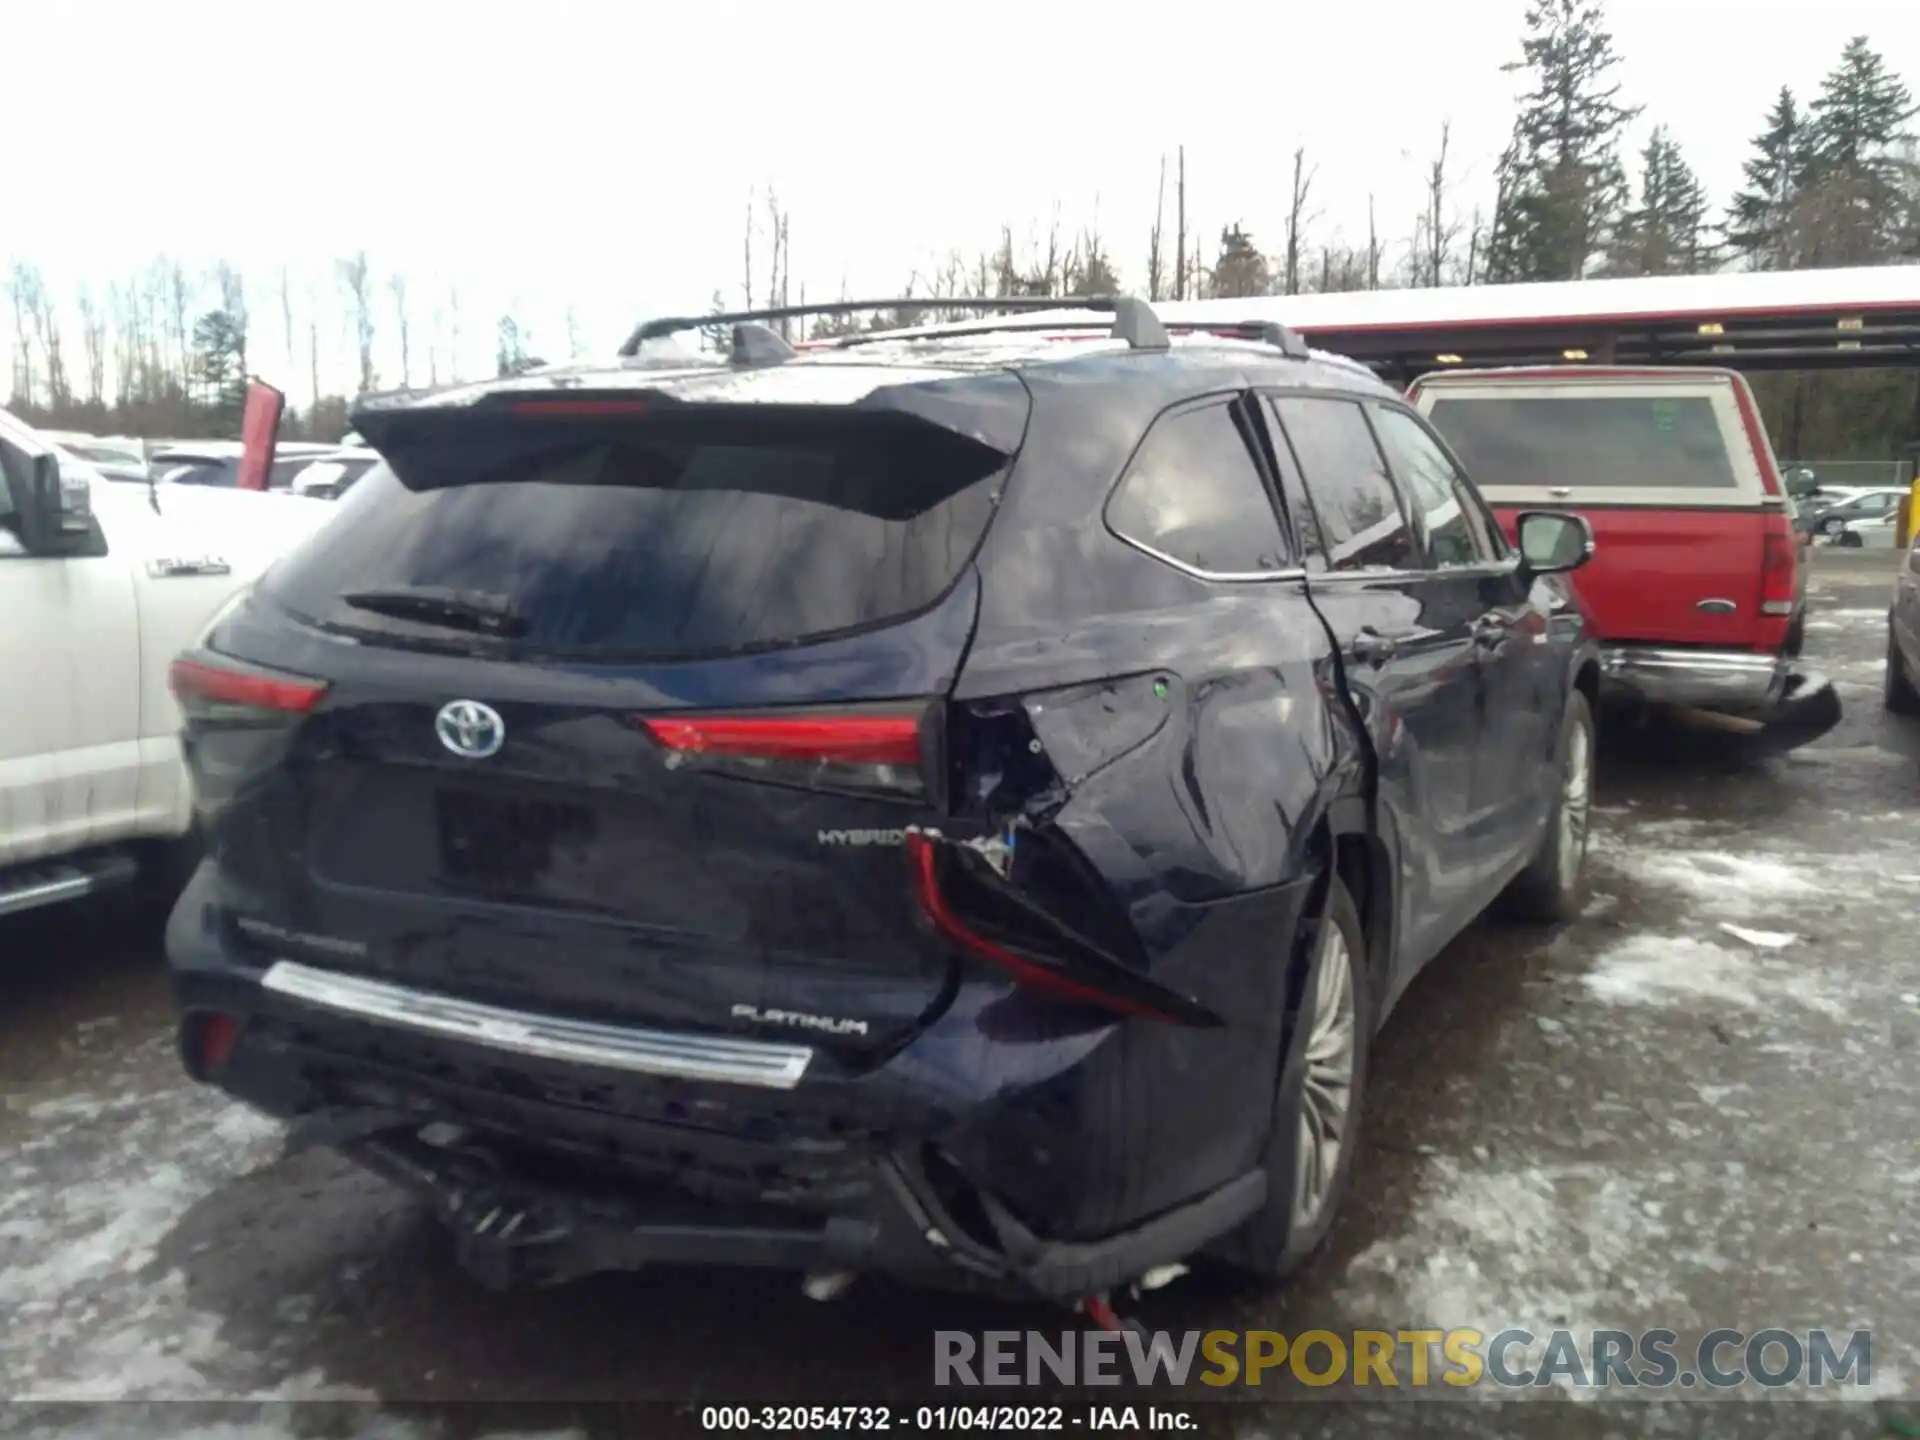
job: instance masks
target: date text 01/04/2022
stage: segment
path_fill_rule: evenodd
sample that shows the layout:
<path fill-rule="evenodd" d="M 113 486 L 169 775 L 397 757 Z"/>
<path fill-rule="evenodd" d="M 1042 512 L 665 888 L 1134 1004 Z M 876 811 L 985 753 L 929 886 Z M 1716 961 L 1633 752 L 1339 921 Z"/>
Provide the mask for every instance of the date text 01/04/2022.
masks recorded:
<path fill-rule="evenodd" d="M 813 1431 L 993 1432 L 1136 1431 L 1180 1432 L 1195 1429 L 1195 1419 L 1185 1410 L 1124 1405 L 1071 1408 L 1054 1405 L 944 1405 L 895 1410 L 887 1406 L 775 1406 L 706 1406 L 701 1410 L 701 1428 L 706 1431 L 789 1433 Z"/>

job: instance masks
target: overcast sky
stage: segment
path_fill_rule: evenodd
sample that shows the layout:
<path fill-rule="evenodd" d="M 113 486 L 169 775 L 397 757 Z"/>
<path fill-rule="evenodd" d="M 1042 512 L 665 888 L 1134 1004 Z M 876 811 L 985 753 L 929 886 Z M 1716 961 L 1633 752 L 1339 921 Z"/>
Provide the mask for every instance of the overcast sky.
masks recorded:
<path fill-rule="evenodd" d="M 1462 213 L 1490 198 L 1492 161 L 1510 126 L 1524 0 L 1269 0 L 1189 6 L 981 0 L 958 4 L 807 0 L 444 3 L 440 0 L 140 4 L 64 1 L 10 6 L 6 29 L 7 205 L 0 254 L 33 259 L 62 291 L 116 277 L 161 251 L 204 265 L 224 255 L 247 271 L 259 331 L 276 267 L 330 286 L 334 258 L 364 245 L 376 269 L 410 276 L 417 366 L 433 298 L 457 283 L 470 352 L 490 352 L 493 320 L 509 304 L 529 318 L 536 352 L 558 358 L 569 303 L 590 346 L 612 345 L 640 313 L 706 307 L 717 287 L 738 299 L 746 196 L 773 186 L 790 214 L 792 274 L 812 298 L 895 290 L 951 246 L 977 255 L 1010 223 L 1019 242 L 1041 233 L 1057 203 L 1066 228 L 1097 219 L 1129 285 L 1141 286 L 1160 153 L 1187 146 L 1190 215 L 1209 240 L 1236 218 L 1270 251 L 1281 243 L 1291 151 L 1303 144 L 1314 167 L 1312 240 L 1364 237 L 1370 191 L 1385 234 L 1403 245 L 1420 202 L 1421 167 L 1451 117 Z M 1627 101 L 1646 107 L 1628 149 L 1662 121 L 1722 203 L 1781 83 L 1808 97 L 1851 35 L 1863 34 L 1920 90 L 1920 4 L 1913 0 L 1607 0 Z M 278 318 L 255 345 L 255 366 L 274 379 Z M 389 313 L 381 313 L 383 379 L 397 379 Z"/>

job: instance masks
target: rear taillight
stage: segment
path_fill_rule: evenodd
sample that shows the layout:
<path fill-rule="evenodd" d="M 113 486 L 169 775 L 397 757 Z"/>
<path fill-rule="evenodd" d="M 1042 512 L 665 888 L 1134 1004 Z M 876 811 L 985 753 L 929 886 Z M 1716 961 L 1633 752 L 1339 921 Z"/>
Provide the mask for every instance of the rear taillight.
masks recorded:
<path fill-rule="evenodd" d="M 1219 1026 L 1220 1018 L 1196 1002 L 1119 965 L 1093 960 L 1043 959 L 1022 954 L 984 934 L 956 912 L 941 882 L 939 845 L 925 833 L 909 833 L 905 840 L 920 904 L 935 928 L 962 950 L 1009 975 L 1023 987 L 1118 1014 L 1207 1027 Z"/>
<path fill-rule="evenodd" d="M 638 722 L 666 753 L 670 764 L 691 763 L 782 783 L 917 797 L 927 795 L 927 726 L 924 706 L 906 710 L 789 714 L 722 714 L 640 717 Z"/>
<path fill-rule="evenodd" d="M 304 714 L 312 710 L 326 693 L 326 683 L 203 652 L 177 658 L 169 670 L 169 684 L 184 714 L 191 720 L 236 721 Z"/>
<path fill-rule="evenodd" d="M 1797 600 L 1799 553 L 1791 523 L 1785 515 L 1769 514 L 1764 518 L 1762 575 L 1760 611 L 1764 616 L 1784 617 L 1792 614 Z"/>

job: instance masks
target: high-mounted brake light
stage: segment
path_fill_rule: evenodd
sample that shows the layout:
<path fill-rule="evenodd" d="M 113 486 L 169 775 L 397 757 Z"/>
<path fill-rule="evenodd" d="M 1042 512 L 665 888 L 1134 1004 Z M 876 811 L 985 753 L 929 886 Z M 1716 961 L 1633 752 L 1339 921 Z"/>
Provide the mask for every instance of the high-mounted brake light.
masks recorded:
<path fill-rule="evenodd" d="M 182 657 L 175 660 L 169 670 L 169 685 L 183 709 L 205 711 L 220 708 L 299 714 L 309 712 L 327 692 L 327 683 L 217 660 Z"/>
<path fill-rule="evenodd" d="M 645 414 L 650 408 L 649 402 L 639 398 L 541 398 L 537 399 L 517 399 L 507 402 L 504 408 L 511 414 L 584 418 Z"/>
<path fill-rule="evenodd" d="M 911 833 L 905 838 L 920 902 L 930 921 L 954 944 L 1010 974 L 1019 984 L 1066 999 L 1081 1002 L 1122 1014 L 1162 1020 L 1178 1020 L 1184 1018 L 1162 1009 L 1072 978 L 1051 967 L 1024 957 L 976 932 L 954 913 L 939 884 L 934 841 L 924 834 Z"/>

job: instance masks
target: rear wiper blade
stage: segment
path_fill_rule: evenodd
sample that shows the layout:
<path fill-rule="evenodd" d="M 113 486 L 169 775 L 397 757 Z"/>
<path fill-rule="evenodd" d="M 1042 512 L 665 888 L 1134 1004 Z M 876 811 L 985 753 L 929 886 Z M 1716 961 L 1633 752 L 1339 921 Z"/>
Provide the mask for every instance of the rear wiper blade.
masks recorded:
<path fill-rule="evenodd" d="M 347 605 L 401 619 L 504 638 L 524 637 L 529 627 L 527 620 L 516 612 L 508 598 L 493 593 L 424 586 L 348 593 L 339 597 Z"/>

